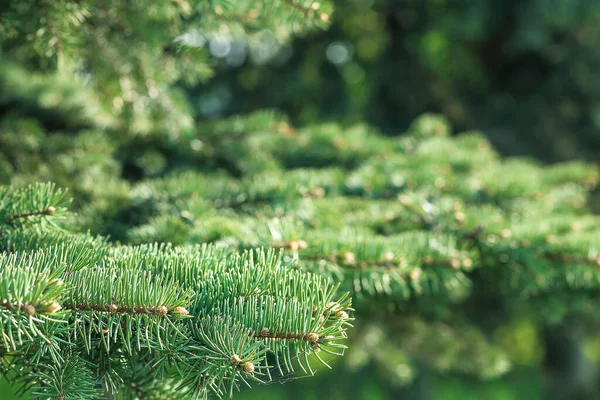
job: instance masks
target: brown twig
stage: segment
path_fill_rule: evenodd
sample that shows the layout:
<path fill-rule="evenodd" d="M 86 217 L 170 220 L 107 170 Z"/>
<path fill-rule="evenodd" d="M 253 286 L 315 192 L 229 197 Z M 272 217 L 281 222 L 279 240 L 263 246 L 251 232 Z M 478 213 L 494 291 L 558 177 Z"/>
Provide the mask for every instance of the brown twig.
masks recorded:
<path fill-rule="evenodd" d="M 43 210 L 40 210 L 15 214 L 5 221 L 5 224 L 13 226 L 14 222 L 19 219 L 26 218 L 32 216 L 48 215 L 52 215 L 56 210 L 55 207 L 51 206 Z"/>
<path fill-rule="evenodd" d="M 268 328 L 264 328 L 259 331 L 254 331 L 250 333 L 250 337 L 269 339 L 296 340 L 306 341 L 313 344 L 318 343 L 320 338 L 318 334 L 313 332 L 302 332 L 298 333 L 292 332 L 271 332 Z"/>
<path fill-rule="evenodd" d="M 112 313 L 142 314 L 154 314 L 158 316 L 166 316 L 169 311 L 166 306 L 128 306 L 112 304 L 103 305 L 83 303 L 69 303 L 64 305 L 65 309 L 73 311 L 94 311 Z"/>

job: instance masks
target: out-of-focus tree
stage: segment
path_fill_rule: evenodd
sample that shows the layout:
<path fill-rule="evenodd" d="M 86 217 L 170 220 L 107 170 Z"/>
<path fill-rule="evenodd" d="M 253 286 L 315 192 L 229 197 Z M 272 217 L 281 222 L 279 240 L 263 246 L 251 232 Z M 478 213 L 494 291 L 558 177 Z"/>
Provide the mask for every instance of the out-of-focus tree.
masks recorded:
<path fill-rule="evenodd" d="M 433 111 L 443 112 L 459 129 L 483 129 L 503 154 L 530 154 L 548 161 L 597 156 L 600 149 L 600 84 L 594 75 L 600 67 L 600 3 L 594 0 L 487 0 L 477 1 L 455 0 L 338 0 L 332 26 L 327 31 L 313 33 L 271 52 L 271 58 L 249 56 L 245 63 L 224 58 L 225 69 L 208 85 L 191 92 L 199 113 L 206 116 L 249 111 L 264 107 L 278 107 L 293 116 L 297 124 L 326 119 L 348 123 L 365 120 L 392 134 L 403 131 L 418 114 Z"/>

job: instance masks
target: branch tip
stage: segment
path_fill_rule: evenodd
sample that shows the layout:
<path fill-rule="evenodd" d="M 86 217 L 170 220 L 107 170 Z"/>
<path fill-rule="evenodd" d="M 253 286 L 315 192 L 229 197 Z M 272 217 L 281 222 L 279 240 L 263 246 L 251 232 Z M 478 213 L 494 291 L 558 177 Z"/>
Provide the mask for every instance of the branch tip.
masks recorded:
<path fill-rule="evenodd" d="M 14 225 L 15 221 L 19 219 L 26 218 L 31 216 L 52 215 L 56 210 L 57 209 L 53 206 L 49 206 L 48 208 L 41 210 L 26 212 L 21 213 L 13 215 L 6 220 L 5 223 L 7 225 Z"/>

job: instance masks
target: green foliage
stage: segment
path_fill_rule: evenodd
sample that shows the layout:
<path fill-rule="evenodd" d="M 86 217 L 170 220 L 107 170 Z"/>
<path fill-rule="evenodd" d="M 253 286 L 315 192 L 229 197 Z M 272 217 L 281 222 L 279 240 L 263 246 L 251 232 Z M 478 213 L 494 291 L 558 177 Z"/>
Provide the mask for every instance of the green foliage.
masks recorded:
<path fill-rule="evenodd" d="M 537 326 L 561 321 L 573 312 L 596 319 L 593 303 L 598 284 L 596 244 L 598 220 L 586 210 L 586 193 L 598 183 L 598 169 L 575 162 L 545 168 L 527 159 L 500 160 L 482 135 L 471 132 L 451 138 L 446 121 L 429 114 L 415 122 L 405 137 L 394 141 L 357 126 L 360 135 L 370 135 L 368 150 L 358 146 L 342 147 L 335 158 L 306 150 L 307 161 L 313 157 L 318 168 L 284 168 L 289 147 L 302 151 L 302 142 L 341 144 L 343 132 L 333 135 L 319 126 L 280 136 L 278 123 L 262 125 L 274 131 L 267 136 L 261 128 L 238 138 L 235 146 L 257 141 L 259 150 L 280 167 L 274 171 L 268 164 L 262 172 L 245 172 L 239 179 L 223 173 L 180 171 L 135 183 L 124 202 L 113 205 L 114 225 L 129 221 L 125 240 L 135 243 L 174 242 L 184 247 L 167 245 L 115 246 L 99 241 L 107 253 L 93 270 L 81 269 L 64 280 L 79 288 L 68 303 L 81 305 L 86 293 L 96 293 L 92 304 L 110 304 L 109 298 L 140 304 L 164 304 L 170 310 L 184 303 L 190 313 L 218 331 L 222 326 L 236 326 L 226 315 L 240 315 L 243 329 L 255 336 L 267 325 L 271 332 L 295 332 L 289 339 L 298 340 L 297 332 L 317 332 L 323 338 L 340 331 L 348 313 L 333 303 L 334 289 L 328 282 L 339 282 L 343 290 L 352 292 L 361 320 L 355 331 L 355 349 L 349 352 L 347 368 L 354 369 L 375 363 L 393 381 L 409 382 L 420 373 L 414 359 L 437 371 L 473 375 L 486 380 L 506 373 L 517 360 L 497 334 L 504 312 L 514 318 L 533 317 Z M 116 328 L 132 317 L 79 317 L 83 325 L 75 331 L 82 338 L 108 330 L 108 338 L 97 343 L 107 351 L 122 341 L 125 353 L 144 350 L 162 353 L 174 326 L 145 314 L 137 323 L 154 336 L 149 342 L 140 341 L 140 336 Z M 295 348 L 282 341 L 269 345 L 280 376 L 290 373 L 295 359 L 309 372 L 311 344 L 305 336 Z M 259 361 L 266 351 L 224 336 L 224 346 L 234 346 L 241 360 L 256 365 L 257 379 L 268 380 L 272 372 Z M 248 376 L 233 374 L 217 364 L 209 373 L 224 380 L 210 387 L 219 395 L 229 395 L 234 386 L 243 385 Z M 84 214 L 98 214 L 93 202 L 82 208 L 83 217 L 70 222 L 84 229 L 92 228 Z M 227 353 L 214 343 L 200 356 L 225 362 Z M 282 248 L 283 258 L 250 250 L 259 247 Z M 503 311 L 494 317 L 478 304 L 500 303 Z M 191 327 L 191 335 L 208 344 L 206 330 Z M 322 342 L 324 351 L 340 352 L 337 343 Z M 140 298 L 125 293 L 128 286 L 141 288 Z M 203 294 L 190 301 L 185 287 Z M 355 163 L 339 163 L 344 150 Z M 201 383 L 197 375 L 193 378 L 184 381 L 188 387 Z M 194 242 L 215 242 L 216 247 L 196 247 Z M 88 339 L 82 350 L 90 352 L 95 346 Z M 234 300 L 253 295 L 257 303 Z M 204 362 L 186 358 L 185 366 Z M 291 145 L 268 145 L 275 140 Z M 113 230 L 109 221 L 102 229 Z M 164 292 L 150 287 L 168 287 Z M 256 304 L 264 304 L 257 315 Z"/>
<path fill-rule="evenodd" d="M 213 246 L 176 247 L 156 244 L 133 247 L 113 244 L 85 235 L 73 235 L 50 223 L 64 210 L 63 193 L 51 184 L 38 184 L 19 189 L 3 188 L 2 234 L 8 251 L 0 255 L 1 341 L 4 375 L 37 397 L 97 398 L 103 392 L 123 395 L 143 396 L 135 388 L 151 394 L 152 386 L 168 383 L 172 393 L 204 398 L 209 394 L 232 397 L 233 391 L 254 382 L 266 382 L 273 379 L 273 374 L 289 374 L 297 367 L 312 373 L 307 354 L 320 350 L 332 354 L 341 355 L 346 346 L 341 343 L 350 320 L 348 314 L 336 315 L 331 310 L 349 310 L 350 298 L 336 295 L 336 287 L 322 278 L 290 267 L 277 251 L 258 249 L 241 253 Z M 151 368 L 150 376 L 140 374 L 138 367 Z"/>
<path fill-rule="evenodd" d="M 537 377 L 544 361 L 553 357 L 545 333 L 574 320 L 591 330 L 598 326 L 598 263 L 599 219 L 589 211 L 588 201 L 600 178 L 597 168 L 577 161 L 549 166 L 524 158 L 502 159 L 484 135 L 473 130 L 453 135 L 449 119 L 464 125 L 451 96 L 443 108 L 450 118 L 427 113 L 414 121 L 401 137 L 385 136 L 360 121 L 370 91 L 359 87 L 363 68 L 353 61 L 337 67 L 353 95 L 343 100 L 352 115 L 340 123 L 314 121 L 315 110 L 293 115 L 295 120 L 312 122 L 295 128 L 279 110 L 265 110 L 219 119 L 218 104 L 193 92 L 188 85 L 208 78 L 223 46 L 242 46 L 257 63 L 278 56 L 269 48 L 329 23 L 331 4 L 308 1 L 197 1 L 145 2 L 84 0 L 47 2 L 11 1 L 0 7 L 0 183 L 0 345 L 0 373 L 24 395 L 46 398 L 188 398 L 227 397 L 247 386 L 288 380 L 297 369 L 309 375 L 331 363 L 340 375 L 322 375 L 329 387 L 314 389 L 325 395 L 399 397 L 424 376 L 436 376 L 438 387 L 451 387 L 456 376 L 510 383 L 520 367 Z M 397 43 L 420 54 L 423 64 L 446 88 L 463 79 L 477 92 L 487 88 L 486 75 L 465 42 L 447 37 L 487 34 L 476 12 L 458 30 L 435 3 L 418 6 L 440 20 Z M 374 63 L 395 45 L 381 29 L 382 15 L 368 10 L 361 16 L 342 7 L 339 22 L 349 33 L 357 23 L 370 34 L 352 33 L 360 62 Z M 347 356 L 340 360 L 355 310 L 358 317 Z M 317 77 L 317 56 L 300 69 L 302 77 Z M 286 85 L 272 85 L 278 92 L 299 91 L 299 80 L 286 78 Z M 247 90 L 261 79 L 247 70 L 241 74 Z M 453 13 L 471 13 L 477 6 L 457 6 Z M 585 342 L 585 353 L 596 353 L 593 338 Z M 529 351 L 511 349 L 517 340 Z M 332 393 L 336 379 L 345 390 Z M 74 196 L 70 206 L 64 188 Z M 407 117 L 394 105 L 399 118 Z"/>
<path fill-rule="evenodd" d="M 598 63 L 600 6 L 596 0 L 561 1 L 557 0 L 490 0 L 472 1 L 438 0 L 432 1 L 354 0 L 335 1 L 336 12 L 328 31 L 316 31 L 285 46 L 268 62 L 252 60 L 234 68 L 223 61 L 214 79 L 191 90 L 193 98 L 219 100 L 222 106 L 216 111 L 198 102 L 197 112 L 211 117 L 275 107 L 289 113 L 294 124 L 303 125 L 325 120 L 339 122 L 346 126 L 366 121 L 388 134 L 401 133 L 420 114 L 433 111 L 442 113 L 460 130 L 482 129 L 503 154 L 529 154 L 550 161 L 580 158 L 596 160 L 600 146 L 598 105 L 600 100 L 600 87 L 593 78 Z"/>
<path fill-rule="evenodd" d="M 484 137 L 471 131 L 451 139 L 446 121 L 429 114 L 415 122 L 405 137 L 394 141 L 358 127 L 354 130 L 369 137 L 368 146 L 346 146 L 344 133 L 331 134 L 319 125 L 279 137 L 277 125 L 270 136 L 258 131 L 238 138 L 236 147 L 256 142 L 265 159 L 274 160 L 282 168 L 274 171 L 269 163 L 263 172 L 247 172 L 239 178 L 208 172 L 175 172 L 162 178 L 143 181 L 133 186 L 131 202 L 145 205 L 136 211 L 140 224 L 129 231 L 127 239 L 136 243 L 156 240 L 189 243 L 211 241 L 230 248 L 245 249 L 260 246 L 282 248 L 296 269 L 307 270 L 340 283 L 344 289 L 352 292 L 361 320 L 355 331 L 357 342 L 381 329 L 380 339 L 350 351 L 348 366 L 376 362 L 389 374 L 401 353 L 407 367 L 390 379 L 409 382 L 418 373 L 410 360 L 414 358 L 434 369 L 491 378 L 510 371 L 512 357 L 505 347 L 491 339 L 503 314 L 488 317 L 482 325 L 478 304 L 499 303 L 513 318 L 535 315 L 536 326 L 557 322 L 574 312 L 594 317 L 592 302 L 599 280 L 596 255 L 598 219 L 586 210 L 586 193 L 598 183 L 598 169 L 577 162 L 544 167 L 525 159 L 501 160 Z M 296 149 L 296 156 L 321 168 L 285 168 L 289 149 Z M 316 150 L 329 144 L 342 147 L 332 158 Z M 165 223 L 185 227 L 169 233 Z M 397 327 L 390 322 L 390 311 L 399 318 Z M 305 150 L 301 143 L 318 143 Z M 340 157 L 355 161 L 345 166 Z M 439 330 L 448 331 L 448 336 L 439 336 Z M 435 323 L 424 322 L 434 317 Z"/>

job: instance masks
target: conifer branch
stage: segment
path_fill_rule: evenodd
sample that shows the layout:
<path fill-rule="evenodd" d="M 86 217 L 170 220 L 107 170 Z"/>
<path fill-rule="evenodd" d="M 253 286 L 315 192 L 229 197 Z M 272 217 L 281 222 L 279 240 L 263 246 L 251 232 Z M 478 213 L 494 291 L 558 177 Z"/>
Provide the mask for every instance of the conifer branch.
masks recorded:
<path fill-rule="evenodd" d="M 271 332 L 268 328 L 264 328 L 259 331 L 254 331 L 249 334 L 254 338 L 267 339 L 297 340 L 306 341 L 315 346 L 321 339 L 317 333 L 313 332 Z"/>
<path fill-rule="evenodd" d="M 45 303 L 40 305 L 32 304 L 19 304 L 5 300 L 0 302 L 0 307 L 1 307 L 9 311 L 13 311 L 17 310 L 29 316 L 32 316 L 38 314 L 51 314 L 55 313 L 59 311 L 63 308 L 58 302 L 54 301 Z"/>
<path fill-rule="evenodd" d="M 541 258 L 550 261 L 554 263 L 569 264 L 574 264 L 585 265 L 596 268 L 600 267 L 600 255 L 593 258 L 582 256 L 568 254 L 564 253 L 562 254 L 558 254 L 547 251 L 541 253 Z"/>
<path fill-rule="evenodd" d="M 322 256 L 314 255 L 302 256 L 301 259 L 307 261 L 316 261 L 325 260 L 342 266 L 346 268 L 376 268 L 387 269 L 398 268 L 403 269 L 407 267 L 407 260 L 402 258 L 394 261 L 393 255 L 385 257 L 381 261 L 369 260 L 357 260 L 355 254 L 351 252 L 346 252 L 340 255 Z M 421 266 L 428 267 L 446 267 L 457 270 L 462 266 L 471 267 L 472 261 L 469 257 L 463 258 L 435 258 L 427 256 L 421 262 Z"/>
<path fill-rule="evenodd" d="M 101 305 L 81 303 L 67 303 L 62 305 L 66 310 L 77 311 L 95 311 L 107 313 L 143 314 L 147 314 L 154 315 L 158 317 L 166 317 L 167 315 L 184 316 L 188 315 L 188 311 L 183 307 L 179 306 L 170 310 L 165 306 L 129 306 L 112 304 L 108 305 Z"/>
<path fill-rule="evenodd" d="M 386 330 L 375 349 L 359 346 L 366 356 L 387 360 L 410 347 L 421 348 L 443 336 L 452 338 L 441 350 L 458 348 L 472 366 L 465 372 L 482 377 L 499 375 L 509 369 L 505 357 L 474 329 L 454 329 L 463 321 L 481 320 L 473 311 L 482 301 L 521 306 L 519 299 L 532 298 L 543 303 L 554 294 L 587 302 L 577 310 L 596 310 L 600 279 L 597 247 L 600 219 L 586 211 L 585 198 L 598 181 L 598 170 L 581 163 L 544 167 L 526 161 L 500 159 L 480 133 L 452 136 L 444 118 L 428 115 L 418 119 L 403 137 L 386 138 L 365 126 L 311 125 L 295 130 L 282 115 L 266 111 L 224 120 L 196 121 L 186 102 L 170 92 L 175 81 L 209 77 L 211 62 L 203 40 L 190 41 L 189 51 L 174 51 L 173 36 L 198 28 L 204 39 L 252 39 L 253 32 L 270 32 L 278 43 L 300 28 L 323 25 L 331 16 L 328 1 L 292 0 L 220 2 L 156 1 L 149 7 L 128 1 L 48 2 L 30 18 L 38 2 L 27 0 L 5 19 L 8 54 L 18 44 L 17 60 L 36 60 L 29 65 L 1 63 L 0 82 L 6 94 L 9 114 L 0 142 L 0 179 L 18 183 L 36 180 L 35 170 L 74 190 L 78 217 L 66 220 L 75 231 L 113 232 L 113 239 L 69 232 L 53 223 L 63 212 L 62 192 L 50 184 L 0 188 L 0 223 L 12 228 L 2 230 L 0 262 L 0 359 L 35 396 L 98 399 L 98 385 L 118 397 L 214 396 L 225 397 L 253 382 L 272 382 L 271 369 L 286 375 L 299 368 L 312 374 L 310 355 L 319 358 L 318 350 L 340 356 L 346 349 L 346 330 L 353 321 L 352 294 L 363 319 L 403 320 L 393 309 L 430 316 L 428 306 L 444 318 L 451 314 L 457 325 L 437 324 L 432 333 L 422 326 Z M 34 68 L 57 55 L 59 67 L 65 55 L 89 83 Z M 454 368 L 442 354 L 419 358 L 435 367 Z M 541 307 L 539 321 L 556 320 L 549 307 Z M 130 168 L 134 172 L 132 180 L 122 178 Z"/>
<path fill-rule="evenodd" d="M 4 318 L 0 324 L 0 338 L 4 348 L 25 354 L 52 345 L 58 355 L 43 369 L 32 363 L 39 384 L 35 390 L 43 394 L 60 387 L 58 380 L 72 372 L 65 370 L 61 351 L 79 352 L 92 362 L 103 360 L 87 378 L 99 375 L 110 392 L 123 391 L 123 379 L 112 375 L 120 368 L 127 369 L 129 361 L 121 357 L 147 357 L 157 368 L 153 379 L 163 375 L 184 392 L 194 389 L 213 392 L 219 396 L 231 396 L 233 390 L 254 381 L 272 380 L 267 364 L 267 355 L 272 354 L 280 360 L 275 366 L 291 373 L 294 369 L 293 359 L 302 357 L 298 365 L 307 372 L 313 372 L 307 360 L 308 353 L 319 349 L 339 356 L 344 349 L 345 330 L 352 318 L 346 313 L 332 314 L 330 319 L 315 319 L 310 309 L 331 309 L 330 303 L 349 310 L 350 299 L 345 295 L 335 301 L 335 289 L 321 277 L 297 270 L 282 268 L 282 252 L 259 249 L 238 253 L 229 249 L 203 245 L 179 249 L 167 243 L 133 247 L 112 245 L 85 235 L 73 235 L 61 230 L 59 234 L 36 236 L 35 221 L 51 231 L 56 227 L 33 220 L 34 225 L 8 232 L 8 237 L 17 252 L 0 254 L 0 297 L 5 299 L 0 305 Z M 42 184 L 40 197 L 33 196 L 34 188 L 17 192 L 20 198 L 16 202 L 10 190 L 4 191 L 2 199 L 15 210 L 30 202 L 45 204 L 56 195 L 52 186 Z M 187 380 L 187 376 L 202 376 L 206 385 L 199 389 L 200 381 Z M 267 334 L 256 326 L 273 326 L 272 333 Z M 176 372 L 168 369 L 166 363 L 179 362 Z M 103 373 L 104 362 L 110 362 L 111 367 Z M 85 376 L 68 375 L 76 382 Z M 35 214 L 27 211 L 21 217 Z M 81 366 L 82 358 L 74 363 Z M 56 346 L 68 346 L 61 350 Z"/>
<path fill-rule="evenodd" d="M 15 222 L 19 219 L 27 218 L 33 216 L 41 216 L 43 215 L 48 216 L 53 214 L 56 210 L 56 208 L 50 205 L 48 208 L 41 210 L 26 212 L 21 213 L 10 216 L 4 223 L 7 225 L 13 226 Z"/>

